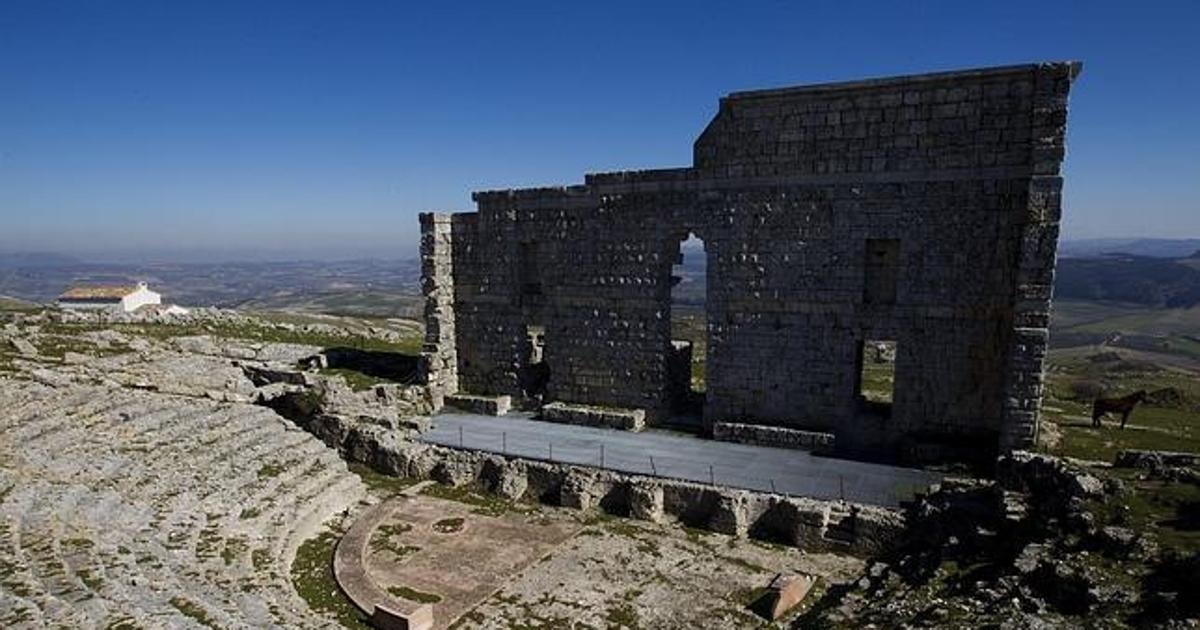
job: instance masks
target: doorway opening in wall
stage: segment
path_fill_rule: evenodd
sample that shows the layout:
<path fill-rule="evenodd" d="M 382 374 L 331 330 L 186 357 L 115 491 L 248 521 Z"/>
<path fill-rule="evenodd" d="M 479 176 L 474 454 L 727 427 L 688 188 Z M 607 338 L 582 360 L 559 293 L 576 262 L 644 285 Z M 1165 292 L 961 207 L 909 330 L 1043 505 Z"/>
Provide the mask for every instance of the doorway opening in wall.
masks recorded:
<path fill-rule="evenodd" d="M 668 376 L 671 390 L 673 412 L 685 423 L 700 426 L 706 387 L 705 366 L 707 335 L 706 297 L 707 293 L 707 258 L 704 241 L 690 233 L 680 244 L 677 257 L 671 271 L 671 343 L 668 354 Z"/>
<path fill-rule="evenodd" d="M 894 401 L 895 387 L 895 370 L 897 351 L 897 343 L 893 340 L 881 340 L 867 339 L 859 343 L 857 362 L 857 395 L 861 408 L 869 414 L 885 418 L 891 418 Z"/>

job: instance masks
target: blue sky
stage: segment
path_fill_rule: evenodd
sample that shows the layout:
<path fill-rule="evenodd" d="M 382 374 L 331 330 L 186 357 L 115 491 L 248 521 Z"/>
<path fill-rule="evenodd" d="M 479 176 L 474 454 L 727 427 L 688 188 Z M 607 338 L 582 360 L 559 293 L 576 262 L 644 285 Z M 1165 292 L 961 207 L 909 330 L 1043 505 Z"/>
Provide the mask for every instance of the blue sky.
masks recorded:
<path fill-rule="evenodd" d="M 1200 2 L 624 2 L 554 3 L 246 2 L 4 0 L 0 5 L 0 251 L 56 250 L 97 258 L 256 258 L 401 257 L 415 254 L 417 213 L 426 210 L 471 210 L 470 190 L 579 182 L 584 172 L 688 165 L 692 141 L 715 111 L 718 97 L 734 90 L 1043 60 L 1080 59 L 1086 67 L 1072 94 L 1064 233 L 1071 238 L 1118 236 L 1200 237 L 1200 71 Z"/>

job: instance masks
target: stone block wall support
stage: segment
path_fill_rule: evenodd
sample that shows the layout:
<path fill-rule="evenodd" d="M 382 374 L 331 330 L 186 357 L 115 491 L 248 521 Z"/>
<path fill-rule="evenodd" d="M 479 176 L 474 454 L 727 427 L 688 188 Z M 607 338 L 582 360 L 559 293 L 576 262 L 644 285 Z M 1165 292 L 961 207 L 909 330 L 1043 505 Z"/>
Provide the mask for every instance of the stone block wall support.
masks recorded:
<path fill-rule="evenodd" d="M 1044 64 L 1035 73 L 1031 128 L 1030 161 L 1032 172 L 1028 185 L 1025 205 L 1019 209 L 1015 222 L 1019 241 L 1013 309 L 1013 327 L 1008 349 L 998 447 L 1004 452 L 1033 447 L 1037 440 L 1045 378 L 1044 371 L 1048 345 L 1050 313 L 1059 230 L 1063 182 L 1060 172 L 1065 150 L 1068 93 L 1072 80 L 1080 73 L 1081 64 Z"/>
<path fill-rule="evenodd" d="M 424 318 L 426 329 L 420 360 L 420 374 L 422 381 L 428 388 L 432 410 L 437 411 L 443 406 L 445 396 L 458 391 L 457 359 L 455 335 L 452 216 L 444 214 L 422 213 L 420 217 L 421 239 L 422 291 L 425 299 Z"/>

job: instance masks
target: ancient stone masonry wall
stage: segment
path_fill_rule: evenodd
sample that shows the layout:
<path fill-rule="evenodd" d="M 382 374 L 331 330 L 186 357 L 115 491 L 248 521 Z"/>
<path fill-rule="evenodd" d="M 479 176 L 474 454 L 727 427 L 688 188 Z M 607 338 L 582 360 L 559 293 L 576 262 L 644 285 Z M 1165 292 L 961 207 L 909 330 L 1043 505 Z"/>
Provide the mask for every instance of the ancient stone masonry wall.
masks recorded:
<path fill-rule="evenodd" d="M 728 422 L 834 433 L 839 450 L 899 455 L 915 444 L 987 445 L 1011 448 L 1029 444 L 1036 433 L 1059 214 L 1067 93 L 1079 64 L 1053 63 L 731 94 L 696 142 L 692 168 L 587 175 L 582 186 L 475 193 L 478 212 L 453 216 L 453 328 L 460 389 L 468 393 L 523 395 L 528 388 L 529 337 L 537 331 L 546 383 L 539 400 L 643 409 L 651 423 L 669 415 L 679 380 L 671 365 L 670 289 L 672 267 L 689 232 L 704 240 L 707 260 L 706 424 Z M 860 392 L 860 352 L 865 341 L 896 341 L 894 400 L 886 414 L 864 404 Z"/>
<path fill-rule="evenodd" d="M 1032 105 L 1030 158 L 1031 172 L 1024 210 L 1017 218 L 1017 230 L 1020 246 L 1013 302 L 1014 331 L 1008 350 L 1000 447 L 1006 450 L 1031 447 L 1036 441 L 1039 417 L 1044 388 L 1044 364 L 1048 345 L 1050 309 L 1062 204 L 1061 163 L 1064 157 L 1068 98 L 1071 83 L 1080 69 L 1076 66 L 1042 66 L 1036 74 Z"/>
<path fill-rule="evenodd" d="M 452 250 L 453 220 L 450 216 L 426 213 L 420 216 L 421 229 L 422 292 L 425 298 L 425 319 L 426 329 L 419 367 L 422 381 L 429 389 L 434 408 L 440 408 L 446 395 L 455 393 L 458 389 L 456 342 L 455 335 L 454 284 Z"/>

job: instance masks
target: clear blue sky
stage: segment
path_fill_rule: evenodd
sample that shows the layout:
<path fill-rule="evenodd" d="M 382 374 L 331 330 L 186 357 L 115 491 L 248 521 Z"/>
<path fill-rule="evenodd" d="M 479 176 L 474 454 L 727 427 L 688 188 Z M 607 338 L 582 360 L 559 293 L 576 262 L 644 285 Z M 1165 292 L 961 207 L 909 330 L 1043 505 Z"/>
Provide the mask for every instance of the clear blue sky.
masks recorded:
<path fill-rule="evenodd" d="M 426 210 L 471 210 L 471 189 L 575 183 L 588 171 L 689 165 L 691 143 L 714 112 L 720 95 L 734 90 L 1042 60 L 1080 59 L 1086 67 L 1071 97 L 1065 236 L 1200 236 L 1200 1 L 1177 2 L 683 2 L 411 3 L 397 2 L 243 2 L 3 0 L 0 4 L 0 251 L 58 250 L 98 257 L 137 254 L 163 258 L 408 256 L 415 254 L 417 213 Z"/>

